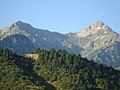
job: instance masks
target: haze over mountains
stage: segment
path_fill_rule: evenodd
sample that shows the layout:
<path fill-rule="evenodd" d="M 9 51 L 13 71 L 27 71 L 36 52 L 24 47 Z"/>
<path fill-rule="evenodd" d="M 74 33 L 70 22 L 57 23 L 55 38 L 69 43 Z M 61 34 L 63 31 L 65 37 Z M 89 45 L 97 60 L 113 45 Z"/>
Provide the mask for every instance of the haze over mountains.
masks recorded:
<path fill-rule="evenodd" d="M 19 21 L 18 21 L 0 31 L 0 47 L 4 48 L 8 48 L 12 50 L 21 54 L 24 54 L 32 52 L 35 48 L 42 48 L 49 49 L 53 48 L 58 49 L 64 49 L 72 53 L 79 54 L 80 52 L 82 56 L 88 58 L 89 60 L 93 60 L 96 62 L 108 65 L 109 66 L 111 66 L 115 68 L 119 68 L 120 66 L 120 35 L 112 30 L 110 27 L 99 21 L 97 21 L 91 25 L 85 28 L 79 32 L 75 33 L 62 34 L 55 32 L 51 32 L 47 30 L 39 29 L 37 29 L 26 23 Z"/>

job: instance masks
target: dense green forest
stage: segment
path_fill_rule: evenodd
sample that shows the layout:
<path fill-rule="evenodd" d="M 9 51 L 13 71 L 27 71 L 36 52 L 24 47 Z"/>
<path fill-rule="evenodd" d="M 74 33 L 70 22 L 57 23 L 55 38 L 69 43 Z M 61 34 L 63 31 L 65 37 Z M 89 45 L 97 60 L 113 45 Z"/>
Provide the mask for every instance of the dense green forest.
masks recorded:
<path fill-rule="evenodd" d="M 37 54 L 40 56 L 35 60 L 33 60 L 29 58 L 27 58 L 21 55 L 17 55 L 17 54 L 12 52 L 8 49 L 0 49 L 0 90 L 120 90 L 120 71 L 115 70 L 111 67 L 107 67 L 107 66 L 102 64 L 98 64 L 92 61 L 88 61 L 87 59 L 81 57 L 81 55 L 77 55 L 71 54 L 67 52 L 64 50 L 57 50 L 57 51 L 54 49 L 48 50 L 42 49 L 42 50 L 38 48 L 32 53 Z"/>
<path fill-rule="evenodd" d="M 37 75 L 33 69 L 33 60 L 25 58 L 25 57 L 15 54 L 17 53 L 13 53 L 8 49 L 1 49 L 0 52 L 0 90 L 55 90 L 55 88 L 47 83 L 42 77 Z"/>

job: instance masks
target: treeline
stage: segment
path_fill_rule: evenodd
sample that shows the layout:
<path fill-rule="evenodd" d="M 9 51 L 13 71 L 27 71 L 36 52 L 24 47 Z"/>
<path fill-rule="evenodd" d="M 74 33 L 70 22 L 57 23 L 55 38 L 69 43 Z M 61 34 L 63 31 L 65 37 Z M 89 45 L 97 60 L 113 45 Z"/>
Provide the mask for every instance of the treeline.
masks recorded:
<path fill-rule="evenodd" d="M 56 51 L 55 49 L 48 50 L 50 51 L 43 49 L 45 50 L 42 50 L 38 48 L 39 49 L 36 49 L 34 53 L 36 53 L 40 56 L 39 57 L 34 63 L 34 69 L 36 73 L 40 76 L 44 77 L 46 81 L 47 81 L 54 86 L 55 86 L 57 90 L 120 90 L 120 72 L 116 70 L 115 70 L 111 67 L 107 67 L 107 66 L 102 64 L 98 64 L 92 61 L 88 61 L 87 59 L 81 57 L 81 55 L 77 55 L 71 54 L 67 52 L 64 50 L 60 50 Z"/>
<path fill-rule="evenodd" d="M 55 88 L 47 83 L 44 79 L 44 78 L 41 77 L 37 75 L 33 69 L 33 60 L 28 59 L 22 56 L 15 54 L 17 53 L 13 53 L 8 49 L 0 49 L 0 90 L 54 90 Z"/>
<path fill-rule="evenodd" d="M 32 53 L 40 55 L 39 56 L 38 59 L 34 60 L 30 59 L 12 52 L 8 49 L 0 49 L 0 90 L 120 90 L 120 71 L 115 70 L 111 67 L 107 67 L 106 65 L 98 64 L 81 57 L 81 55 L 77 55 L 71 54 L 67 52 L 64 50 L 57 50 L 57 51 L 54 49 L 48 50 L 42 49 L 42 50 L 38 48 Z"/>

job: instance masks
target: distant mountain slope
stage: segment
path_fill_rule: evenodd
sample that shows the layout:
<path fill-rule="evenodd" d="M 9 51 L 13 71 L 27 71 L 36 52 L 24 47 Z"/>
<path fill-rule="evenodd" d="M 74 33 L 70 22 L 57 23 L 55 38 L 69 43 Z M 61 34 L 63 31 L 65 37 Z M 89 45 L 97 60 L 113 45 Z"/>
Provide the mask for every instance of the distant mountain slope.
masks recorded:
<path fill-rule="evenodd" d="M 7 36 L 1 40 L 0 41 L 0 47 L 3 48 L 8 48 L 14 51 L 15 52 L 22 54 L 27 53 L 29 53 L 34 50 L 35 47 L 34 46 L 32 42 L 33 41 L 28 40 L 30 39 L 24 35 L 18 34 L 14 34 L 16 35 L 11 35 Z"/>
<path fill-rule="evenodd" d="M 17 22 L 16 22 L 9 26 L 3 29 L 0 33 L 1 47 L 6 47 L 7 47 L 13 50 L 13 51 L 17 51 L 18 53 L 23 54 L 30 52 L 34 49 L 32 48 L 37 48 L 37 47 L 49 49 L 53 48 L 58 49 L 66 49 L 68 51 L 75 53 L 80 53 L 82 49 L 78 46 L 71 42 L 71 40 L 66 36 L 62 34 L 55 32 L 51 32 L 47 30 L 33 28 L 32 26 L 26 23 L 24 23 L 20 21 L 19 21 Z M 12 43 L 7 43 L 10 41 L 8 40 L 7 42 L 6 38 L 9 38 L 11 42 Z M 17 42 L 18 41 L 19 42 L 15 44 L 14 42 L 15 38 Z M 4 46 L 4 41 L 7 44 Z M 25 43 L 26 41 L 26 45 Z M 20 48 L 20 52 L 19 50 Z M 23 37 L 20 37 L 21 36 Z M 21 51 L 22 50 L 24 51 Z"/>
<path fill-rule="evenodd" d="M 103 23 L 99 21 L 97 21 L 88 27 L 84 29 L 77 33 L 69 34 L 66 35 L 71 38 L 72 42 L 73 42 L 77 45 L 83 48 L 84 49 L 81 54 L 82 54 L 83 57 L 87 57 L 89 60 L 93 60 L 92 59 L 97 62 L 100 63 L 106 64 L 112 66 L 116 68 L 120 67 L 120 54 L 119 50 L 120 46 L 120 35 L 115 32 L 113 32 L 111 28 L 110 28 L 106 25 Z"/>
<path fill-rule="evenodd" d="M 49 49 L 53 48 L 58 49 L 64 49 L 71 53 L 79 54 L 80 52 L 82 55 L 82 57 L 85 57 L 89 59 L 90 60 L 94 60 L 95 62 L 102 63 L 115 68 L 120 68 L 120 54 L 119 50 L 120 46 L 120 35 L 112 30 L 110 27 L 99 21 L 97 21 L 91 25 L 87 27 L 79 32 L 75 33 L 62 34 L 55 32 L 51 32 L 47 30 L 39 29 L 37 29 L 33 27 L 29 24 L 19 21 L 14 23 L 0 31 L 0 47 L 7 48 L 8 48 L 21 54 L 24 54 L 32 52 L 35 48 Z"/>

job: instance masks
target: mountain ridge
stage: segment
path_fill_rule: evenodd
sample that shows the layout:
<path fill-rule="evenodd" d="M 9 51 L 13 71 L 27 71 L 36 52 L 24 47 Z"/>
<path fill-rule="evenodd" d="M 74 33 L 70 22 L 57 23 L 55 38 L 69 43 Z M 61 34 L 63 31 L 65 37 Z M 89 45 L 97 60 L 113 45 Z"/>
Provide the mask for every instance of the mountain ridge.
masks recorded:
<path fill-rule="evenodd" d="M 120 43 L 119 45 L 120 39 L 120 35 L 112 30 L 109 26 L 105 25 L 103 22 L 99 21 L 97 21 L 87 27 L 76 33 L 71 33 L 63 34 L 56 32 L 51 32 L 47 30 L 39 29 L 34 28 L 34 27 L 29 24 L 25 23 L 21 21 L 18 21 L 3 29 L 0 33 L 0 39 L 1 47 L 5 48 L 9 48 L 13 50 L 14 51 L 18 51 L 18 53 L 19 53 L 19 49 L 22 51 L 22 49 L 23 49 L 23 52 L 21 52 L 20 53 L 23 54 L 27 53 L 33 50 L 35 48 L 49 49 L 53 48 L 58 49 L 64 49 L 71 53 L 80 54 L 81 52 L 82 57 L 87 58 L 90 60 L 94 60 L 94 61 L 99 63 L 106 64 L 109 66 L 112 66 L 116 68 L 120 65 L 120 54 L 118 50 L 116 49 L 120 48 Z M 22 42 L 17 41 L 20 40 L 20 37 L 24 37 L 25 40 Z M 11 41 L 9 43 L 3 38 L 9 38 L 7 40 Z M 27 46 L 27 43 L 25 43 L 26 42 L 30 43 L 29 49 Z M 24 50 L 23 47 L 27 49 L 27 52 Z M 111 63 L 115 63 L 115 65 L 109 64 Z M 15 44 L 15 41 L 20 42 Z M 17 36 L 17 35 L 23 35 L 18 37 Z M 22 44 L 22 43 L 24 43 L 24 47 Z M 32 48 L 32 49 L 30 48 L 31 46 Z M 16 46 L 18 45 L 19 47 Z M 108 51 L 110 52 L 105 52 Z M 14 38 L 13 36 L 14 34 Z M 4 45 L 3 43 L 4 41 Z M 19 48 L 23 48 L 21 49 Z"/>
<path fill-rule="evenodd" d="M 23 35 L 25 35 L 28 39 L 29 40 L 33 43 L 33 46 L 37 48 L 37 47 L 49 49 L 53 48 L 58 49 L 65 49 L 69 51 L 73 51 L 74 53 L 74 50 L 71 50 L 77 48 L 80 53 L 81 49 L 81 48 L 77 46 L 73 43 L 72 43 L 68 37 L 63 34 L 61 34 L 57 32 L 51 32 L 47 30 L 39 29 L 37 29 L 26 23 L 24 23 L 20 21 L 19 21 L 17 22 L 16 22 L 6 28 L 1 31 L 1 38 L 0 36 L 1 41 L 8 36 L 13 35 L 17 35 L 15 34 L 20 35 L 18 34 Z M 11 28 L 12 27 L 14 28 Z M 72 47 L 74 48 L 71 48 Z M 32 53 L 32 50 L 31 51 Z"/>
<path fill-rule="evenodd" d="M 71 34 L 68 34 L 68 35 L 74 43 L 84 49 L 81 53 L 82 55 L 82 57 L 87 58 L 90 60 L 95 60 L 93 61 L 105 64 L 108 63 L 110 64 L 107 64 L 107 65 L 115 67 L 119 67 L 119 64 L 118 65 L 117 63 L 119 63 L 120 59 L 119 55 L 120 55 L 119 51 L 117 50 L 120 45 L 116 43 L 119 42 L 120 42 L 120 35 L 112 30 L 110 27 L 99 21 L 96 21 L 96 22 L 83 29 L 79 32 Z M 112 64 L 113 63 L 115 63 L 116 63 L 116 64 L 116 66 Z M 105 51 L 109 51 L 110 52 L 105 52 Z M 111 63 L 109 63 L 110 61 Z"/>
<path fill-rule="evenodd" d="M 76 33 L 78 37 L 83 37 L 89 35 L 93 35 L 100 32 L 106 33 L 107 32 L 113 32 L 113 30 L 108 26 L 102 22 L 101 21 L 97 21 L 92 24 L 83 29 Z"/>

